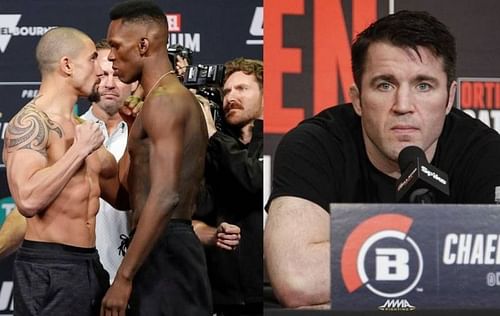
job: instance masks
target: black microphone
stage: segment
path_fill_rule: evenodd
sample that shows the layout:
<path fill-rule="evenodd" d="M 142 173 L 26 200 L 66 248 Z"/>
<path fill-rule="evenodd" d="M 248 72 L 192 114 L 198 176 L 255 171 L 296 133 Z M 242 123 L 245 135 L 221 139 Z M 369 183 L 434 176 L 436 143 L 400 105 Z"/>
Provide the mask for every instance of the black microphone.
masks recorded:
<path fill-rule="evenodd" d="M 422 149 L 416 146 L 408 146 L 401 151 L 398 158 L 398 161 L 401 172 L 401 176 L 396 183 L 396 199 L 398 202 L 421 203 L 433 203 L 438 195 L 449 196 L 449 183 L 447 174 L 428 163 L 425 154 Z"/>

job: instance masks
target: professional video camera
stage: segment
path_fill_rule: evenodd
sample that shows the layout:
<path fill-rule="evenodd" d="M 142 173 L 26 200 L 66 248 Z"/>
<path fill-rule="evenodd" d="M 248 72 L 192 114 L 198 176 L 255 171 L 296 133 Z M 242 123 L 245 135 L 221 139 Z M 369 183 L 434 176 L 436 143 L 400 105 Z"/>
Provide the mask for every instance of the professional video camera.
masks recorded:
<path fill-rule="evenodd" d="M 192 59 L 193 51 L 179 44 L 176 44 L 168 48 L 168 56 L 174 68 L 177 63 L 177 56 L 180 56 L 187 60 L 188 65 L 184 74 L 183 83 L 188 88 L 196 88 L 204 86 L 209 86 L 222 87 L 223 84 L 225 67 L 221 64 L 200 64 L 196 66 L 192 65 Z"/>
<path fill-rule="evenodd" d="M 184 75 L 184 79 L 183 84 L 187 87 L 196 89 L 196 94 L 197 94 L 206 98 L 210 101 L 210 108 L 215 124 L 216 129 L 220 131 L 223 129 L 224 121 L 224 116 L 222 104 L 223 104 L 221 96 L 221 89 L 223 85 L 224 75 L 224 65 L 199 65 L 197 66 L 188 66 Z"/>
<path fill-rule="evenodd" d="M 170 47 L 168 47 L 168 56 L 170 61 L 174 67 L 174 69 L 177 62 L 177 60 L 176 56 L 178 55 L 186 59 L 189 65 L 190 64 L 192 63 L 192 59 L 193 51 L 190 49 L 183 46 L 179 44 L 177 44 Z"/>
<path fill-rule="evenodd" d="M 197 94 L 206 98 L 210 101 L 211 112 L 217 129 L 221 130 L 224 123 L 223 117 L 222 101 L 220 88 L 221 89 L 223 84 L 225 69 L 224 65 L 220 64 L 205 64 L 191 65 L 193 52 L 190 48 L 186 48 L 179 44 L 177 44 L 167 49 L 168 51 L 169 58 L 174 68 L 177 61 L 176 56 L 179 55 L 187 60 L 189 65 L 187 66 L 183 78 L 178 78 L 183 82 L 184 86 L 190 89 L 195 89 Z"/>
<path fill-rule="evenodd" d="M 223 86 L 224 74 L 225 69 L 224 65 L 218 64 L 204 65 L 200 64 L 196 66 L 188 66 L 184 75 L 183 83 L 186 87 L 191 88 L 196 88 L 204 86 L 221 87 Z"/>
<path fill-rule="evenodd" d="M 214 120 L 216 129 L 220 132 L 223 128 L 224 124 L 224 116 L 222 106 L 222 100 L 219 88 L 215 87 L 199 87 L 196 91 L 197 94 L 204 97 L 209 100 L 211 113 Z"/>

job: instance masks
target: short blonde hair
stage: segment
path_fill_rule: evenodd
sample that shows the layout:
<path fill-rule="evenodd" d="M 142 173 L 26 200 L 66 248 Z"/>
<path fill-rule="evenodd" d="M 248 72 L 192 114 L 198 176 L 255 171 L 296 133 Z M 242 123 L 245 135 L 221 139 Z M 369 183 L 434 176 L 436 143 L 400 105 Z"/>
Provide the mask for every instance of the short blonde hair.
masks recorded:
<path fill-rule="evenodd" d="M 76 57 L 83 49 L 85 40 L 93 41 L 84 33 L 77 29 L 69 27 L 56 27 L 45 33 L 41 38 L 36 47 L 36 57 L 39 69 L 42 74 L 52 72 L 56 67 L 59 60 L 64 56 Z"/>

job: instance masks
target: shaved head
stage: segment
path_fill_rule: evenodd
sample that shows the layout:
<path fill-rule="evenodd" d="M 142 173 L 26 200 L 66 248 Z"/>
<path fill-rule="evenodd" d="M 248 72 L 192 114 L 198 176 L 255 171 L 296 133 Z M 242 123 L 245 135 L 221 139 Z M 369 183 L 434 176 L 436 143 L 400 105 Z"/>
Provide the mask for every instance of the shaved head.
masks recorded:
<path fill-rule="evenodd" d="M 145 33 L 138 35 L 148 37 L 154 40 L 152 45 L 164 48 L 166 46 L 168 39 L 168 24 L 165 14 L 158 5 L 151 1 L 130 0 L 119 3 L 112 8 L 110 12 L 110 18 L 112 21 L 121 20 L 123 24 L 131 24 L 134 29 L 134 32 L 137 33 L 137 26 L 143 26 Z"/>
<path fill-rule="evenodd" d="M 57 27 L 46 32 L 41 38 L 36 48 L 36 57 L 40 71 L 43 74 L 51 72 L 55 70 L 59 61 L 62 57 L 67 56 L 72 58 L 78 56 L 82 51 L 88 41 L 93 42 L 85 33 L 74 28 L 66 27 Z"/>

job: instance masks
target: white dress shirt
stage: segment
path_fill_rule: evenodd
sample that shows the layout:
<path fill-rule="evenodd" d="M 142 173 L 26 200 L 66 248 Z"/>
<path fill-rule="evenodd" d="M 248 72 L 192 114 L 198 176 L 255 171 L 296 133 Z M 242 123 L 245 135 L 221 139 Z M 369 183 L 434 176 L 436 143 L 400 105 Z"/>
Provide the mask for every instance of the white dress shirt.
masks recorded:
<path fill-rule="evenodd" d="M 100 198 L 100 207 L 96 219 L 96 245 L 102 264 L 110 276 L 110 283 L 114 280 L 115 275 L 123 257 L 119 253 L 118 249 L 121 243 L 120 235 L 129 233 L 127 216 L 129 212 L 117 210 L 104 200 Z M 126 148 L 128 131 L 128 128 L 125 122 L 121 121 L 116 129 L 109 136 L 105 123 L 97 118 L 92 112 L 92 106 L 88 111 L 80 116 L 82 119 L 98 123 L 105 137 L 104 146 L 114 156 L 117 161 L 121 158 Z"/>

